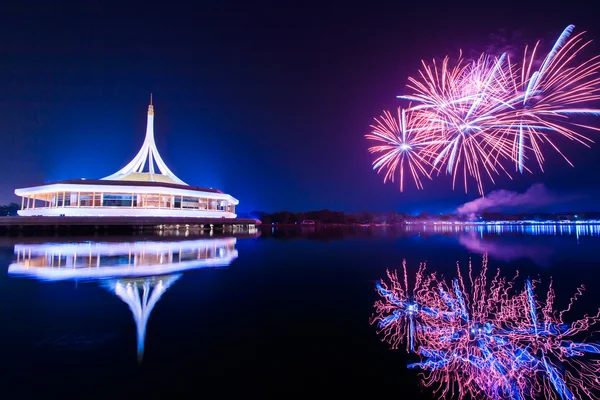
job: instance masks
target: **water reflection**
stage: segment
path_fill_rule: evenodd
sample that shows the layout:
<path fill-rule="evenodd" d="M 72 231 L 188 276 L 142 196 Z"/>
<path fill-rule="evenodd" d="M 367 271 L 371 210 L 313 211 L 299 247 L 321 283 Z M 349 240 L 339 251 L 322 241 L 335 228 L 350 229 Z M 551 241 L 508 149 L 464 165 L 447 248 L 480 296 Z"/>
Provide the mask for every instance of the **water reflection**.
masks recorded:
<path fill-rule="evenodd" d="M 381 226 L 371 225 L 360 226 L 344 225 L 316 225 L 308 230 L 303 227 L 291 227 L 265 226 L 261 228 L 265 239 L 274 238 L 281 240 L 305 239 L 326 242 L 353 240 L 399 241 L 407 240 L 425 245 L 427 240 L 435 239 L 431 246 L 454 242 L 462 248 L 470 252 L 480 254 L 488 254 L 490 258 L 506 262 L 526 260 L 537 266 L 547 267 L 568 253 L 568 258 L 596 262 L 596 253 L 592 238 L 600 238 L 600 224 L 542 224 L 538 225 L 478 224 L 469 225 L 448 223 L 436 224 L 413 223 Z"/>
<path fill-rule="evenodd" d="M 529 235 L 573 235 L 578 238 L 581 236 L 600 236 L 600 224 L 594 224 L 581 223 L 573 224 L 550 223 L 530 224 L 513 224 L 499 223 L 473 224 L 435 223 L 431 224 L 417 223 L 413 223 L 404 225 L 405 232 L 459 233 L 470 232 L 477 233 L 481 235 L 515 233 Z"/>
<path fill-rule="evenodd" d="M 147 276 L 157 274 L 166 274 L 207 267 L 228 266 L 237 256 L 237 250 L 235 250 L 236 238 L 222 238 L 181 241 L 100 242 L 66 243 L 20 244 L 13 246 L 17 261 L 9 265 L 8 275 L 22 275 L 42 280 L 89 279 L 103 279 L 115 277 Z"/>
<path fill-rule="evenodd" d="M 555 306 L 556 295 L 551 281 L 547 287 L 539 288 L 541 281 L 526 278 L 524 284 L 517 281 L 518 273 L 512 278 L 502 277 L 499 269 L 492 275 L 488 274 L 487 256 L 483 255 L 481 270 L 476 274 L 470 261 L 467 269 L 458 268 L 453 279 L 442 278 L 440 274 L 426 272 L 424 264 L 419 267 L 413 285 L 409 286 L 406 262 L 400 273 L 388 271 L 387 277 L 376 283 L 376 290 L 381 298 L 374 303 L 375 313 L 370 323 L 376 323 L 384 340 L 394 349 L 405 343 L 407 352 L 416 355 L 418 360 L 408 364 L 407 368 L 423 370 L 422 383 L 424 387 L 431 387 L 442 397 L 455 392 L 459 398 L 476 398 L 483 397 L 492 399 L 559 398 L 564 399 L 597 398 L 600 391 L 600 342 L 590 337 L 600 323 L 600 308 L 594 314 L 575 319 L 569 312 L 585 287 L 580 286 L 566 308 L 561 311 Z"/>
<path fill-rule="evenodd" d="M 154 307 L 161 297 L 182 275 L 177 275 L 155 276 L 146 278 L 109 280 L 103 282 L 103 286 L 116 295 L 128 305 L 133 315 L 135 321 L 137 334 L 137 349 L 138 361 L 142 361 L 144 352 L 146 329 L 150 315 Z"/>
<path fill-rule="evenodd" d="M 133 315 L 137 332 L 137 352 L 139 362 L 143 360 L 147 324 L 152 310 L 165 292 L 187 271 L 204 268 L 223 267 L 230 265 L 237 257 L 238 253 L 235 247 L 237 238 L 232 237 L 196 240 L 116 242 L 42 243 L 18 244 L 14 246 L 15 261 L 8 267 L 8 274 L 17 277 L 24 277 L 44 281 L 82 280 L 87 281 L 98 281 L 100 285 L 118 297 L 127 304 Z"/>
<path fill-rule="evenodd" d="M 508 234 L 515 235 L 540 236 L 572 236 L 578 239 L 584 236 L 600 237 L 600 224 L 539 224 L 535 225 L 515 224 L 473 224 L 435 223 L 412 223 L 408 224 L 388 225 L 346 225 L 326 224 L 307 227 L 303 226 L 261 226 L 262 234 L 267 237 L 287 238 L 304 237 L 317 240 L 343 239 L 349 237 L 396 237 L 406 235 L 446 235 L 453 236 L 463 234 L 476 234 L 482 238 L 492 235 L 496 236 Z"/>
<path fill-rule="evenodd" d="M 524 243 L 521 238 L 504 238 L 504 240 L 493 240 L 497 238 L 484 238 L 472 231 L 470 234 L 461 234 L 458 238 L 459 243 L 469 251 L 474 253 L 483 254 L 487 254 L 492 258 L 506 261 L 510 261 L 520 259 L 529 259 L 539 266 L 547 266 L 554 252 L 552 247 L 530 242 Z"/>

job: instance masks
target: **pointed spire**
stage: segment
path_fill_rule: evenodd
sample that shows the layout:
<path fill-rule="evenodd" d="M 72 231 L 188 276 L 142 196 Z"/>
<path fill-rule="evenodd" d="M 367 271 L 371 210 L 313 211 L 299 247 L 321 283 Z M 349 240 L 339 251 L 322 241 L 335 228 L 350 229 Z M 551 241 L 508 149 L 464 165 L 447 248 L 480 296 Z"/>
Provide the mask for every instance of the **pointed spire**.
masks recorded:
<path fill-rule="evenodd" d="M 150 95 L 150 104 L 148 110 L 148 115 L 154 115 L 154 112 L 152 100 L 152 92 Z"/>
<path fill-rule="evenodd" d="M 152 181 L 156 181 L 154 163 L 158 166 L 158 169 L 163 177 L 163 182 L 165 178 L 173 183 L 179 184 L 188 186 L 187 184 L 173 174 L 163 161 L 156 147 L 154 136 L 154 112 L 152 94 L 151 95 L 148 110 L 146 136 L 141 148 L 135 158 L 123 168 L 115 173 L 102 179 L 105 180 L 136 180 L 145 181 L 144 177 L 147 176 Z M 139 175 L 147 173 L 142 172 L 147 164 L 149 170 L 147 175 Z"/>

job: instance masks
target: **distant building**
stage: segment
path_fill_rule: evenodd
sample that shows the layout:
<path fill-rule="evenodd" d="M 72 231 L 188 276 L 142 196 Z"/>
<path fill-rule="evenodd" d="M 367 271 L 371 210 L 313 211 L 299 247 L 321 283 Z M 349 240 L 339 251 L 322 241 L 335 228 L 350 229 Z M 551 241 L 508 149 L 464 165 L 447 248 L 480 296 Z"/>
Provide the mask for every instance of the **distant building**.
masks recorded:
<path fill-rule="evenodd" d="M 132 161 L 116 173 L 99 180 L 88 180 L 84 179 L 63 181 L 27 188 L 16 189 L 15 194 L 21 197 L 21 209 L 18 214 L 24 216 L 146 216 L 175 217 L 236 218 L 235 208 L 239 201 L 230 195 L 215 189 L 190 186 L 173 174 L 163 161 L 157 149 L 154 137 L 154 111 L 151 98 L 148 110 L 146 135 L 140 151 Z M 144 172 L 147 165 L 148 171 Z"/>

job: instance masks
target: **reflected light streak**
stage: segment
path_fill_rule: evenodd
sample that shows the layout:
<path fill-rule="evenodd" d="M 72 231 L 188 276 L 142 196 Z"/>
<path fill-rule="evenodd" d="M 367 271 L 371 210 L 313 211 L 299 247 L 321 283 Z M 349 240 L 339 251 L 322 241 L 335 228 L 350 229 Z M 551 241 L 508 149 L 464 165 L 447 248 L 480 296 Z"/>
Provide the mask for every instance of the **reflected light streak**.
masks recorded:
<path fill-rule="evenodd" d="M 26 244 L 15 244 L 14 249 L 16 261 L 9 265 L 8 274 L 17 277 L 24 277 L 44 281 L 79 280 L 95 281 L 126 303 L 133 315 L 136 326 L 138 362 L 143 361 L 147 324 L 151 313 L 163 294 L 187 271 L 204 268 L 229 266 L 237 257 L 236 237 L 210 239 L 169 241 L 50 243 Z"/>
<path fill-rule="evenodd" d="M 419 333 L 417 345 L 406 348 L 420 357 L 419 361 L 408 364 L 408 368 L 422 370 L 423 386 L 432 388 L 440 397 L 507 399 L 543 398 L 558 399 L 600 398 L 600 344 L 585 339 L 600 320 L 600 309 L 596 314 L 567 322 L 564 317 L 570 312 L 575 301 L 583 294 L 584 286 L 580 287 L 565 310 L 557 311 L 554 307 L 555 295 L 551 282 L 544 300 L 536 292 L 538 281 L 527 278 L 521 287 L 515 283 L 519 272 L 511 279 L 500 276 L 500 270 L 488 277 L 487 255 L 485 254 L 480 272 L 476 275 L 470 262 L 465 277 L 457 263 L 456 278 L 449 280 L 430 274 L 428 280 L 421 285 L 418 308 L 432 310 L 425 324 L 415 319 L 415 326 L 406 332 L 407 316 L 403 291 L 395 289 L 398 285 L 397 273 L 388 273 L 388 279 L 392 281 L 391 290 L 382 281 L 375 286 L 381 298 L 374 305 L 385 341 L 393 348 L 404 342 L 410 343 L 413 339 L 412 332 Z"/>
<path fill-rule="evenodd" d="M 18 260 L 8 266 L 8 274 L 30 276 L 40 280 L 99 279 L 115 277 L 148 276 L 158 274 L 170 274 L 199 268 L 228 266 L 239 255 L 235 248 L 236 238 L 207 239 L 163 242 L 147 241 L 114 243 L 108 242 L 17 244 L 13 247 Z"/>
<path fill-rule="evenodd" d="M 147 324 L 151 313 L 154 307 L 161 297 L 182 275 L 171 275 L 132 280 L 113 280 L 104 282 L 102 285 L 115 294 L 128 305 L 133 315 L 136 326 L 137 336 L 137 353 L 139 363 L 143 360 Z"/>

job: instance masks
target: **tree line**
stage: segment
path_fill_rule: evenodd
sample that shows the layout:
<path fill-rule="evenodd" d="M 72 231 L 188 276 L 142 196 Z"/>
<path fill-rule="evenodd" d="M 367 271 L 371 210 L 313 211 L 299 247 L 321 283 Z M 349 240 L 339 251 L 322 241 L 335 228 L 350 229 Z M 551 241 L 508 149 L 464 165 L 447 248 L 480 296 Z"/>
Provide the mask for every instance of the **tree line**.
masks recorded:
<path fill-rule="evenodd" d="M 272 213 L 268 213 L 257 211 L 250 213 L 251 217 L 259 219 L 263 224 L 271 224 L 275 223 L 282 224 L 299 224 L 305 220 L 312 220 L 317 223 L 332 224 L 377 223 L 386 223 L 388 224 L 399 223 L 407 217 L 406 215 L 394 212 L 372 212 L 364 211 L 356 213 L 349 213 L 324 209 L 325 210 L 319 210 L 304 212 L 296 212 L 284 211 Z"/>
<path fill-rule="evenodd" d="M 473 216 L 450 214 L 433 214 L 425 212 L 415 215 L 400 213 L 392 211 L 384 212 L 374 212 L 362 211 L 358 213 L 348 213 L 324 209 L 315 211 L 299 212 L 284 211 L 271 213 L 257 211 L 250 213 L 249 217 L 258 219 L 265 224 L 299 224 L 306 220 L 312 220 L 316 223 L 333 224 L 396 224 L 408 221 L 414 222 L 427 221 L 466 221 Z M 556 221 L 567 220 L 572 221 L 581 220 L 600 219 L 600 212 L 575 212 L 553 213 L 529 213 L 509 214 L 483 211 L 476 216 L 476 221 Z"/>
<path fill-rule="evenodd" d="M 19 204 L 15 203 L 11 203 L 9 204 L 0 206 L 0 216 L 17 216 L 17 211 L 20 210 L 21 206 Z"/>

